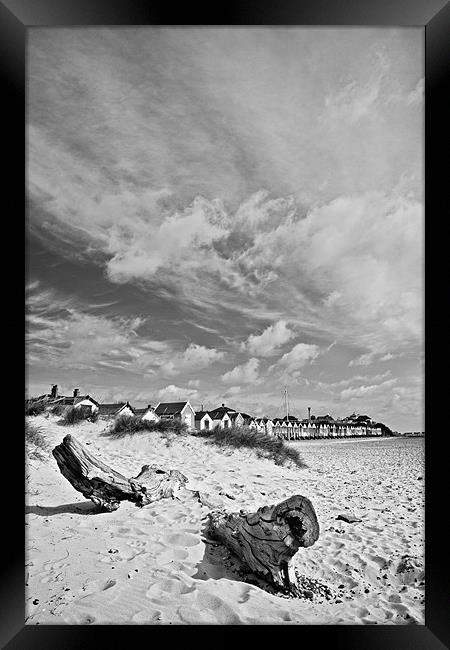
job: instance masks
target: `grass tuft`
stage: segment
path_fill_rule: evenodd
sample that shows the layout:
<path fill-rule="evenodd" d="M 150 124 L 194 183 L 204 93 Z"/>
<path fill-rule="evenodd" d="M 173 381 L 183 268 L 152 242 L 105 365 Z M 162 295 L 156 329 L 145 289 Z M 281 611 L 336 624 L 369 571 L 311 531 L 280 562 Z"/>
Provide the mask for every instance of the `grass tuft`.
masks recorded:
<path fill-rule="evenodd" d="M 28 416 L 36 416 L 41 414 L 45 411 L 46 407 L 46 405 L 44 401 L 37 401 L 30 403 L 26 403 L 25 408 L 25 415 Z"/>
<path fill-rule="evenodd" d="M 105 435 L 116 438 L 143 432 L 153 432 L 182 434 L 187 432 L 187 428 L 185 424 L 177 420 L 162 420 L 155 422 L 144 420 L 139 416 L 129 416 L 123 415 L 115 419 L 110 428 L 106 431 Z"/>
<path fill-rule="evenodd" d="M 26 453 L 29 459 L 44 461 L 48 460 L 49 445 L 46 439 L 42 434 L 42 428 L 25 420 L 25 441 Z"/>
<path fill-rule="evenodd" d="M 285 444 L 282 439 L 263 433 L 258 432 L 250 427 L 234 427 L 224 429 L 217 427 L 212 430 L 204 430 L 196 432 L 196 436 L 202 437 L 206 439 L 212 444 L 225 448 L 246 448 L 253 449 L 259 457 L 267 458 L 272 460 L 278 465 L 282 465 L 289 461 L 293 462 L 298 467 L 307 467 L 297 450 Z"/>
<path fill-rule="evenodd" d="M 63 416 L 66 410 L 68 408 L 62 404 L 57 404 L 50 408 L 50 413 L 57 416 Z"/>
<path fill-rule="evenodd" d="M 81 407 L 76 408 L 76 407 L 67 407 L 64 413 L 62 423 L 65 425 L 74 425 L 82 421 L 87 420 L 92 418 L 91 412 L 89 408 L 85 409 Z"/>

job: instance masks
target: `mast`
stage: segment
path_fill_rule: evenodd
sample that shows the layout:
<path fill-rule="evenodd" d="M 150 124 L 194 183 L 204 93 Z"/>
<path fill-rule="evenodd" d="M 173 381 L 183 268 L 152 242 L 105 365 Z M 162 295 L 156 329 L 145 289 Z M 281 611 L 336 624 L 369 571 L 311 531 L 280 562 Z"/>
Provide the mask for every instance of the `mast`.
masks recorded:
<path fill-rule="evenodd" d="M 284 389 L 285 402 L 286 416 L 287 421 L 289 418 L 289 408 L 288 391 L 287 386 L 285 386 Z"/>

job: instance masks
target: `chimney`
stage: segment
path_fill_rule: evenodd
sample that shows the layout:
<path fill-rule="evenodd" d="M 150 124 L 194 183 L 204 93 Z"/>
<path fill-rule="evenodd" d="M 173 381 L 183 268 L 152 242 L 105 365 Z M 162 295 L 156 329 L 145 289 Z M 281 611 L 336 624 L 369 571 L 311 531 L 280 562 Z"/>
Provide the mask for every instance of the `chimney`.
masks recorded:
<path fill-rule="evenodd" d="M 151 404 L 148 404 L 148 409 L 152 410 L 153 408 Z"/>
<path fill-rule="evenodd" d="M 225 407 L 224 403 L 222 403 L 222 407 Z"/>
<path fill-rule="evenodd" d="M 308 421 L 312 420 L 311 419 L 311 407 L 308 407 Z"/>
<path fill-rule="evenodd" d="M 199 410 L 203 411 L 204 410 L 204 406 L 205 405 L 201 404 L 201 409 Z"/>
<path fill-rule="evenodd" d="M 52 385 L 51 393 L 51 397 L 54 398 L 56 398 L 58 394 L 58 386 L 56 385 Z"/>
<path fill-rule="evenodd" d="M 79 395 L 80 390 L 79 388 L 75 388 L 73 391 L 73 397 L 78 397 Z"/>

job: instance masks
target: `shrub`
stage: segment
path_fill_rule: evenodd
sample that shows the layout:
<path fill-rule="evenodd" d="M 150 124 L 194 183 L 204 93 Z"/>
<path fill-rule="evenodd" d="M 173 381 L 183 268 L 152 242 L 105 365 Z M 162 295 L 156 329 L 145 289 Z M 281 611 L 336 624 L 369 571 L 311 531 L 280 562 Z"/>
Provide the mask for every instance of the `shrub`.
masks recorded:
<path fill-rule="evenodd" d="M 187 430 L 186 425 L 177 420 L 161 420 L 158 422 L 152 422 L 147 420 L 143 420 L 140 416 L 130 416 L 125 415 L 117 417 L 107 432 L 107 436 L 122 437 L 120 436 L 131 435 L 141 432 L 150 432 L 154 431 L 163 433 L 168 432 L 172 432 L 178 434 L 184 434 Z"/>
<path fill-rule="evenodd" d="M 135 433 L 139 430 L 141 430 L 138 423 L 141 418 L 135 416 L 121 415 L 115 419 L 112 423 L 111 427 L 107 430 L 108 435 L 119 437 L 129 434 Z"/>
<path fill-rule="evenodd" d="M 98 421 L 99 417 L 99 412 L 98 410 L 94 410 L 88 417 L 88 419 L 89 421 L 94 423 Z"/>
<path fill-rule="evenodd" d="M 45 411 L 46 405 L 47 404 L 43 401 L 37 401 L 33 402 L 30 402 L 26 403 L 25 408 L 25 415 L 34 416 L 41 414 Z"/>
<path fill-rule="evenodd" d="M 48 459 L 49 444 L 42 434 L 42 428 L 26 421 L 25 424 L 25 439 L 26 453 L 29 458 L 43 461 Z"/>
<path fill-rule="evenodd" d="M 67 408 L 67 407 L 62 404 L 55 404 L 50 410 L 50 412 L 54 415 L 60 416 L 64 414 Z"/>
<path fill-rule="evenodd" d="M 53 415 L 64 415 L 65 411 L 66 411 L 67 407 L 62 404 L 55 404 L 55 406 L 52 406 L 50 410 L 50 413 Z"/>
<path fill-rule="evenodd" d="M 272 459 L 277 465 L 281 465 L 289 460 L 299 467 L 306 467 L 306 466 L 297 450 L 285 444 L 283 440 L 267 434 L 258 432 L 250 427 L 240 427 L 235 426 L 223 429 L 218 426 L 212 430 L 200 430 L 195 434 L 206 439 L 212 444 L 223 447 L 234 448 L 249 448 L 254 450 L 258 456 Z"/>
<path fill-rule="evenodd" d="M 72 406 L 67 408 L 64 413 L 62 421 L 64 425 L 75 425 L 81 421 L 86 420 L 89 416 L 89 412 L 81 407 L 77 408 Z"/>

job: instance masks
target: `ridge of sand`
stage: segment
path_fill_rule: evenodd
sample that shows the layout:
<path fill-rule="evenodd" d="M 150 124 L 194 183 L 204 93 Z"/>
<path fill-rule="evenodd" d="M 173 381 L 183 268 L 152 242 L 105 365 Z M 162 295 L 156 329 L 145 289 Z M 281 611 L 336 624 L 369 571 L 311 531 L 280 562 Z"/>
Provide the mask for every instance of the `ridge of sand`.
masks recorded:
<path fill-rule="evenodd" d="M 189 478 L 188 487 L 219 496 L 228 510 L 255 510 L 262 505 L 276 503 L 297 492 L 309 497 L 315 508 L 321 528 L 319 540 L 309 549 L 299 549 L 293 564 L 311 588 L 305 599 L 291 599 L 270 593 L 246 581 L 230 553 L 204 536 L 206 508 L 193 499 L 159 501 L 142 509 L 125 502 L 117 512 L 99 514 L 63 477 L 50 453 L 48 461 L 26 460 L 26 624 L 186 624 L 190 623 L 239 624 L 360 624 L 424 624 L 424 463 L 423 440 L 346 441 L 345 445 L 329 441 L 293 443 L 309 466 L 303 469 L 278 466 L 248 450 L 222 450 L 192 436 L 177 437 L 146 433 L 115 440 L 102 435 L 106 422 L 80 424 L 73 427 L 61 427 L 55 417 L 38 416 L 29 420 L 39 426 L 53 448 L 69 431 L 108 464 L 127 476 L 135 475 L 143 464 L 156 462 L 165 467 L 180 470 Z M 351 513 L 363 521 L 352 524 L 336 520 L 340 513 Z"/>

